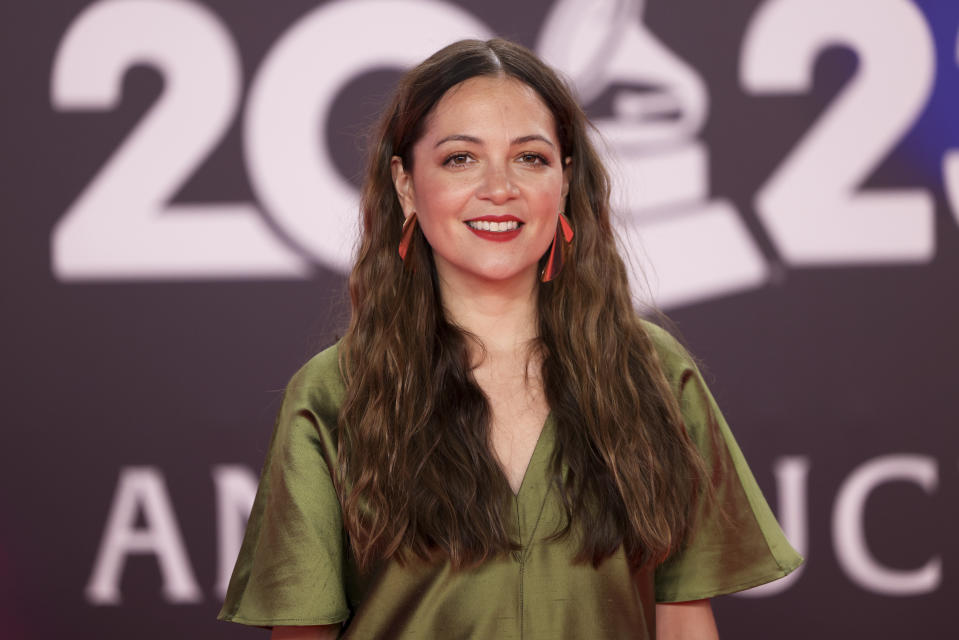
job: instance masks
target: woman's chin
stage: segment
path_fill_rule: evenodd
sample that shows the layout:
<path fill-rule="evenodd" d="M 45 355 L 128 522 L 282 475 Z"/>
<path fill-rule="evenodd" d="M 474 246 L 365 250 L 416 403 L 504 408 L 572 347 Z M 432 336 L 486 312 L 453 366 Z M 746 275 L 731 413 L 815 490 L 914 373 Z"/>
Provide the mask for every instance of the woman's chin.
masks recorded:
<path fill-rule="evenodd" d="M 536 281 L 538 263 L 522 265 L 497 263 L 483 265 L 465 265 L 446 270 L 441 270 L 441 278 L 458 280 L 465 283 L 487 287 L 501 287 L 505 289 L 511 289 L 520 286 L 529 286 Z M 442 271 L 448 271 L 444 275 Z"/>

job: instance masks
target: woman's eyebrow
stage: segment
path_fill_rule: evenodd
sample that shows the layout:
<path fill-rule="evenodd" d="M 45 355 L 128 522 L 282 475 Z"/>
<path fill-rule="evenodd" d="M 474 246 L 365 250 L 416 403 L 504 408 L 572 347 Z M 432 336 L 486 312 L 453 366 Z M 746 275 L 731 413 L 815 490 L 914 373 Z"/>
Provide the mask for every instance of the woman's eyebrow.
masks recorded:
<path fill-rule="evenodd" d="M 477 144 L 481 144 L 481 140 L 473 136 L 462 134 L 453 134 L 440 139 L 436 144 L 434 148 L 450 141 L 462 141 Z"/>
<path fill-rule="evenodd" d="M 544 142 L 550 146 L 556 148 L 552 141 L 545 137 L 536 133 L 531 135 L 523 136 L 512 140 L 512 144 L 521 144 L 533 141 L 540 141 Z"/>
<path fill-rule="evenodd" d="M 453 134 L 440 139 L 436 144 L 434 148 L 451 141 L 456 141 L 467 142 L 477 144 L 482 144 L 482 140 L 474 136 L 462 134 Z M 510 143 L 514 145 L 534 141 L 540 141 L 544 142 L 555 149 L 555 145 L 547 138 L 538 134 L 532 134 L 513 139 Z"/>

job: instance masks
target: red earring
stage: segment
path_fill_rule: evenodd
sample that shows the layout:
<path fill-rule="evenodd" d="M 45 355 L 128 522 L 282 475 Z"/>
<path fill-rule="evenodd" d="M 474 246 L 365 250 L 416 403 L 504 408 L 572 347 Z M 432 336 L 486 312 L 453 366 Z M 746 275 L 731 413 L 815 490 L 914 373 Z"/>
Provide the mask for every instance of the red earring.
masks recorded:
<path fill-rule="evenodd" d="M 412 239 L 416 224 L 416 213 L 414 212 L 404 220 L 398 252 L 404 262 Z"/>
<path fill-rule="evenodd" d="M 566 247 L 570 246 L 572 242 L 574 234 L 570 222 L 562 212 L 560 212 L 557 224 L 557 228 L 546 263 L 541 273 L 540 279 L 544 282 L 548 282 L 554 279 L 560 272 L 564 263 L 564 254 Z"/>

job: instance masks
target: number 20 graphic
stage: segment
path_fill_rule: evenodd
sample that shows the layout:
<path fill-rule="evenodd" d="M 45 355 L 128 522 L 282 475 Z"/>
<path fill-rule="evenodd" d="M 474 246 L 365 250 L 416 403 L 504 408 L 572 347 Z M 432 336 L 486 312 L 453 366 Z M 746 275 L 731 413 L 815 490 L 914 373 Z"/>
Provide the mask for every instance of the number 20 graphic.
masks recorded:
<path fill-rule="evenodd" d="M 51 88 L 53 104 L 58 110 L 108 110 L 116 106 L 123 73 L 137 62 L 153 65 L 165 79 L 164 93 L 60 219 L 52 232 L 52 269 L 60 280 L 238 277 L 306 277 L 310 263 L 273 233 L 253 203 L 174 205 L 168 201 L 217 144 L 235 116 L 241 95 L 239 53 L 218 18 L 202 5 L 182 0 L 107 0 L 90 5 L 70 26 L 54 59 Z M 334 170 L 320 127 L 318 141 L 314 123 L 324 121 L 338 90 L 351 78 L 369 69 L 413 65 L 453 38 L 490 37 L 488 29 L 463 11 L 448 5 L 412 1 L 364 0 L 326 4 L 292 26 L 269 52 L 253 79 L 242 129 L 246 164 L 253 190 L 286 235 L 305 252 L 331 268 L 345 270 L 349 263 L 356 206 L 353 190 Z M 343 33 L 363 41 L 348 47 L 330 46 L 343 40 Z M 400 22 L 409 25 L 400 32 L 389 27 Z M 333 73 L 316 74 L 318 64 Z"/>
<path fill-rule="evenodd" d="M 489 38 L 492 30 L 461 8 L 439 2 L 372 0 L 335 1 L 308 12 L 281 35 L 252 76 L 241 128 L 245 166 L 258 202 L 171 204 L 172 196 L 201 165 L 237 116 L 242 96 L 242 76 L 236 44 L 220 19 L 204 6 L 187 0 L 102 0 L 87 7 L 68 28 L 55 55 L 51 77 L 51 100 L 57 111 L 109 110 L 118 105 L 123 74 L 136 63 L 152 65 L 166 81 L 161 96 L 58 220 L 52 232 L 52 271 L 62 281 L 216 278 L 307 278 L 313 262 L 342 271 L 348 269 L 356 224 L 356 193 L 332 164 L 323 126 L 338 91 L 354 77 L 378 67 L 408 68 L 451 40 L 467 37 Z M 786 264 L 798 266 L 929 261 L 934 253 L 933 200 L 926 189 L 859 191 L 858 186 L 913 124 L 927 101 L 935 76 L 933 40 L 918 8 L 904 0 L 768 0 L 760 6 L 747 28 L 741 52 L 740 80 L 746 90 L 755 94 L 808 92 L 812 65 L 825 46 L 843 44 L 855 49 L 861 63 L 854 77 L 756 194 L 756 210 Z M 959 152 L 950 150 L 942 161 L 946 188 L 954 215 L 959 216 Z M 389 26 L 401 22 L 406 26 L 401 34 Z M 341 46 L 347 33 L 352 46 Z"/>

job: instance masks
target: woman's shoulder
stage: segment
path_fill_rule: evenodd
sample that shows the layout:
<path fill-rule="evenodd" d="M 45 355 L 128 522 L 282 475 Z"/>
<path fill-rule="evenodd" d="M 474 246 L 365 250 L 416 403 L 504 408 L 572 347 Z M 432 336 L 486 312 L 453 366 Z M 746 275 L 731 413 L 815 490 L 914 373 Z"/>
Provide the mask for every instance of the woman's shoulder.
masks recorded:
<path fill-rule="evenodd" d="M 345 396 L 345 387 L 340 369 L 339 356 L 339 341 L 312 356 L 294 373 L 286 387 L 286 401 L 302 404 L 314 410 L 337 411 Z"/>
<path fill-rule="evenodd" d="M 687 373 L 696 370 L 696 364 L 694 358 L 684 346 L 669 331 L 647 319 L 641 317 L 640 322 L 644 330 L 649 337 L 659 357 L 665 376 L 674 388 L 678 388 Z"/>
<path fill-rule="evenodd" d="M 338 341 L 323 349 L 309 358 L 294 375 L 294 378 L 299 377 L 325 377 L 332 376 L 339 377 L 339 354 L 340 342 Z"/>

